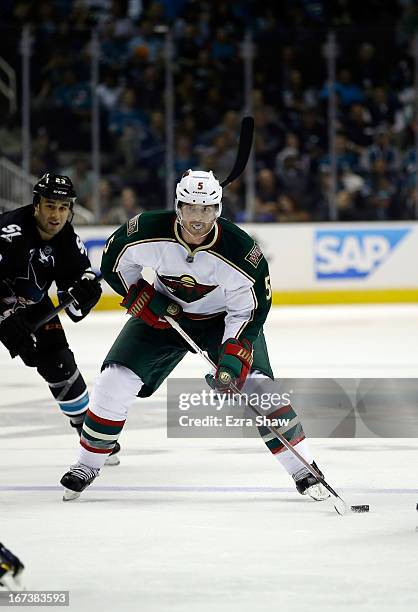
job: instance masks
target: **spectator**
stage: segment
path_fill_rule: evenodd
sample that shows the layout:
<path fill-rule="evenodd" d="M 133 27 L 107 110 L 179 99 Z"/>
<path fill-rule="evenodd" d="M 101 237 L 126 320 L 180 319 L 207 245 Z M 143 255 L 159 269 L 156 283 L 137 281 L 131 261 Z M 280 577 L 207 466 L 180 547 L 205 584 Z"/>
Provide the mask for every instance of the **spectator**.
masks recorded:
<path fill-rule="evenodd" d="M 112 207 L 106 214 L 103 219 L 103 222 L 107 224 L 117 225 L 121 225 L 142 211 L 139 205 L 137 195 L 133 188 L 129 187 L 124 187 L 120 194 L 119 203 Z"/>
<path fill-rule="evenodd" d="M 359 47 L 357 55 L 357 60 L 354 66 L 354 73 L 356 82 L 360 84 L 365 91 L 369 91 L 372 87 L 381 83 L 383 78 L 381 62 L 377 59 L 375 46 L 368 42 L 363 42 Z"/>
<path fill-rule="evenodd" d="M 257 176 L 256 201 L 255 220 L 262 222 L 273 222 L 276 220 L 278 209 L 278 205 L 277 201 L 278 197 L 278 188 L 276 178 L 273 172 L 268 169 L 262 169 Z"/>
<path fill-rule="evenodd" d="M 373 89 L 368 101 L 367 104 L 371 117 L 371 121 L 374 126 L 383 124 L 390 125 L 394 123 L 396 112 L 400 106 L 396 96 L 388 91 L 384 86 L 378 86 Z"/>
<path fill-rule="evenodd" d="M 131 57 L 135 56 L 143 61 L 150 62 L 150 65 L 154 65 L 162 49 L 163 44 L 161 39 L 162 38 L 154 35 L 152 22 L 145 18 L 140 24 L 136 32 L 128 41 L 127 46 L 128 52 Z"/>
<path fill-rule="evenodd" d="M 127 88 L 121 93 L 118 106 L 109 114 L 109 131 L 118 137 L 122 136 L 126 128 L 130 128 L 135 133 L 142 134 L 145 126 L 148 121 L 146 113 L 138 108 L 136 95 L 133 89 Z"/>
<path fill-rule="evenodd" d="M 276 154 L 282 142 L 282 138 L 278 126 L 270 118 L 266 107 L 262 109 L 257 110 L 254 114 L 255 129 L 254 142 L 254 148 L 257 168 L 261 169 L 266 167 L 272 169 L 274 168 Z"/>
<path fill-rule="evenodd" d="M 366 220 L 387 220 L 396 219 L 399 213 L 399 209 L 398 188 L 396 183 L 388 170 L 385 160 L 381 158 L 373 162 L 372 171 L 367 182 L 369 195 L 368 195 L 363 213 Z"/>
<path fill-rule="evenodd" d="M 228 139 L 222 134 L 215 137 L 212 150 L 215 160 L 215 164 L 212 168 L 216 176 L 221 176 L 225 173 L 225 169 L 231 169 L 234 163 L 236 152 L 236 147 L 231 146 L 228 142 Z"/>
<path fill-rule="evenodd" d="M 112 70 L 108 70 L 105 75 L 103 81 L 97 86 L 97 93 L 102 107 L 105 111 L 110 112 L 114 110 L 120 97 L 122 90 L 122 88 L 118 81 L 116 73 Z"/>
<path fill-rule="evenodd" d="M 315 168 L 315 161 L 325 152 L 327 144 L 327 133 L 325 123 L 316 110 L 308 109 L 301 114 L 301 121 L 297 132 L 300 142 L 302 143 L 303 151 L 311 157 L 311 165 Z"/>
<path fill-rule="evenodd" d="M 358 149 L 348 141 L 343 131 L 336 134 L 335 142 L 337 171 L 340 173 L 348 169 L 353 170 L 357 169 L 359 161 Z M 331 164 L 330 156 L 327 152 L 319 161 L 320 168 L 325 168 L 329 169 Z"/>
<path fill-rule="evenodd" d="M 236 52 L 234 44 L 228 36 L 224 28 L 219 28 L 216 32 L 214 40 L 211 46 L 211 55 L 215 62 L 219 63 L 232 60 Z"/>
<path fill-rule="evenodd" d="M 62 107 L 66 109 L 70 109 L 74 111 L 84 111 L 90 109 L 91 99 L 90 86 L 86 83 L 78 79 L 74 69 L 66 69 L 62 76 L 62 84 L 56 86 L 53 92 L 55 103 L 58 107 Z"/>
<path fill-rule="evenodd" d="M 362 89 L 357 85 L 352 82 L 352 73 L 347 69 L 341 69 L 335 88 L 343 107 L 348 107 L 354 104 L 359 103 L 359 104 L 363 103 L 365 97 Z M 323 88 L 320 95 L 322 100 L 327 100 L 329 93 L 329 88 L 327 83 Z"/>
<path fill-rule="evenodd" d="M 34 157 L 41 161 L 42 171 L 34 173 L 35 176 L 41 176 L 47 169 L 52 170 L 58 166 L 58 144 L 50 139 L 47 129 L 43 126 L 37 130 L 36 135 L 32 141 L 31 152 Z"/>
<path fill-rule="evenodd" d="M 282 194 L 289 196 L 296 205 L 297 209 L 305 209 L 309 208 L 310 178 L 310 171 L 309 158 L 301 153 L 298 136 L 289 132 L 286 136 L 286 146 L 278 154 L 276 160 L 276 173 L 279 189 Z"/>
<path fill-rule="evenodd" d="M 400 166 L 400 158 L 398 150 L 392 146 L 391 139 L 391 135 L 388 126 L 382 126 L 384 125 L 378 127 L 373 138 L 373 144 L 366 149 L 361 160 L 361 167 L 363 171 L 370 172 L 373 165 L 376 160 L 380 159 L 384 160 L 389 171 L 394 172 L 398 170 Z"/>
<path fill-rule="evenodd" d="M 180 136 L 177 141 L 176 147 L 175 170 L 177 176 L 181 176 L 184 172 L 191 168 L 192 169 L 197 167 L 198 163 L 196 158 L 192 152 L 192 143 L 190 139 L 186 136 Z"/>
<path fill-rule="evenodd" d="M 300 118 L 303 112 L 307 109 L 315 107 L 317 101 L 315 91 L 305 88 L 300 70 L 292 70 L 290 73 L 290 85 L 283 90 L 282 101 L 287 123 L 293 129 L 297 129 L 300 123 Z"/>
<path fill-rule="evenodd" d="M 71 179 L 75 187 L 77 194 L 77 203 L 87 207 L 91 199 L 93 190 L 93 173 L 89 168 L 88 160 L 82 156 L 78 156 L 73 164 L 69 167 L 64 169 L 62 173 Z"/>
<path fill-rule="evenodd" d="M 243 179 L 239 178 L 231 183 L 223 193 L 222 204 L 222 216 L 232 221 L 238 221 L 245 218 L 244 212 L 245 204 L 245 200 Z"/>
<path fill-rule="evenodd" d="M 277 211 L 277 215 L 276 220 L 279 222 L 303 222 L 310 221 L 311 218 L 307 210 L 301 209 L 297 201 L 292 197 L 288 194 L 281 194 L 278 199 Z"/>
<path fill-rule="evenodd" d="M 107 216 L 114 207 L 116 203 L 113 193 L 112 187 L 109 180 L 106 178 L 102 178 L 99 183 L 99 196 L 100 208 L 102 215 L 101 219 L 101 223 L 104 224 L 108 223 Z M 88 208 L 93 211 L 93 203 L 91 197 L 88 203 Z"/>
<path fill-rule="evenodd" d="M 350 109 L 349 113 L 344 123 L 344 129 L 347 139 L 352 143 L 358 147 L 358 152 L 360 153 L 362 149 L 371 145 L 373 131 L 370 122 L 370 115 L 364 106 L 360 104 L 353 104 Z"/>

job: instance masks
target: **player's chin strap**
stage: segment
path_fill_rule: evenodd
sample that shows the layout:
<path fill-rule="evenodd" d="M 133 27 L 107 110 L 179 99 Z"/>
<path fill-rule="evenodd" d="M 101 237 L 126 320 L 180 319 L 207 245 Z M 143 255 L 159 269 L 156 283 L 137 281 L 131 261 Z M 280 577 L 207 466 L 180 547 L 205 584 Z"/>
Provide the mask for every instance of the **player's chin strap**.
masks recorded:
<path fill-rule="evenodd" d="M 307 462 L 302 456 L 288 441 L 280 432 L 276 427 L 267 424 L 266 426 L 272 434 L 276 436 L 280 441 L 306 468 L 331 494 L 335 498 L 334 507 L 338 514 L 343 515 L 348 511 L 348 505 L 325 480 L 314 467 Z M 195 352 L 213 368 L 216 369 L 216 366 L 209 357 L 193 340 L 174 319 L 167 315 L 164 317 L 168 323 L 176 330 Z M 257 407 L 246 402 L 247 407 L 253 411 L 258 416 L 264 417 L 263 412 L 257 409 Z M 245 396 L 235 385 L 231 384 L 230 388 L 233 393 L 242 396 L 245 401 Z"/>

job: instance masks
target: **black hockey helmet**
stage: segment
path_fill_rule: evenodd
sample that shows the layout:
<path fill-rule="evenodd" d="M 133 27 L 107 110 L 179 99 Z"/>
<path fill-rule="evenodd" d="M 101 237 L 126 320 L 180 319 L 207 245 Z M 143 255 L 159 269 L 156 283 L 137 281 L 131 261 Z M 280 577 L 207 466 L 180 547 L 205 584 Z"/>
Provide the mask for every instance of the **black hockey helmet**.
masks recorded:
<path fill-rule="evenodd" d="M 39 204 L 41 196 L 49 199 L 70 201 L 70 209 L 72 209 L 76 198 L 76 193 L 72 182 L 70 178 L 66 176 L 47 172 L 42 177 L 35 185 L 33 189 L 33 204 L 35 205 Z"/>

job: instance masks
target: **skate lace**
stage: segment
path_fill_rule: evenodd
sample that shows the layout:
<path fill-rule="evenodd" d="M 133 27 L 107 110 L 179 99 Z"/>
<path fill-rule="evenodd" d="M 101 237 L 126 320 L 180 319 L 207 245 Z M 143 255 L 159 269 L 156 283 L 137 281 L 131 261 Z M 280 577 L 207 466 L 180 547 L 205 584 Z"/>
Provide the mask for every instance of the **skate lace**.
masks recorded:
<path fill-rule="evenodd" d="M 99 473 L 99 469 L 90 467 L 84 464 L 78 463 L 71 466 L 70 470 L 72 474 L 84 480 L 96 477 Z"/>

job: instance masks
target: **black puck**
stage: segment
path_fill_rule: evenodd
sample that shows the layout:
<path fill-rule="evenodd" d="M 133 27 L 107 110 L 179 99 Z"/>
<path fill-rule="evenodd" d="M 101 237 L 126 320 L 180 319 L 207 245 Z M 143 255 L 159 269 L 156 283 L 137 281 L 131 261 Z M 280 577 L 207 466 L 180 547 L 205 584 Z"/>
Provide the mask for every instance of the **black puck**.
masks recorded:
<path fill-rule="evenodd" d="M 369 505 L 352 505 L 351 507 L 351 511 L 354 512 L 358 513 L 369 512 Z"/>

